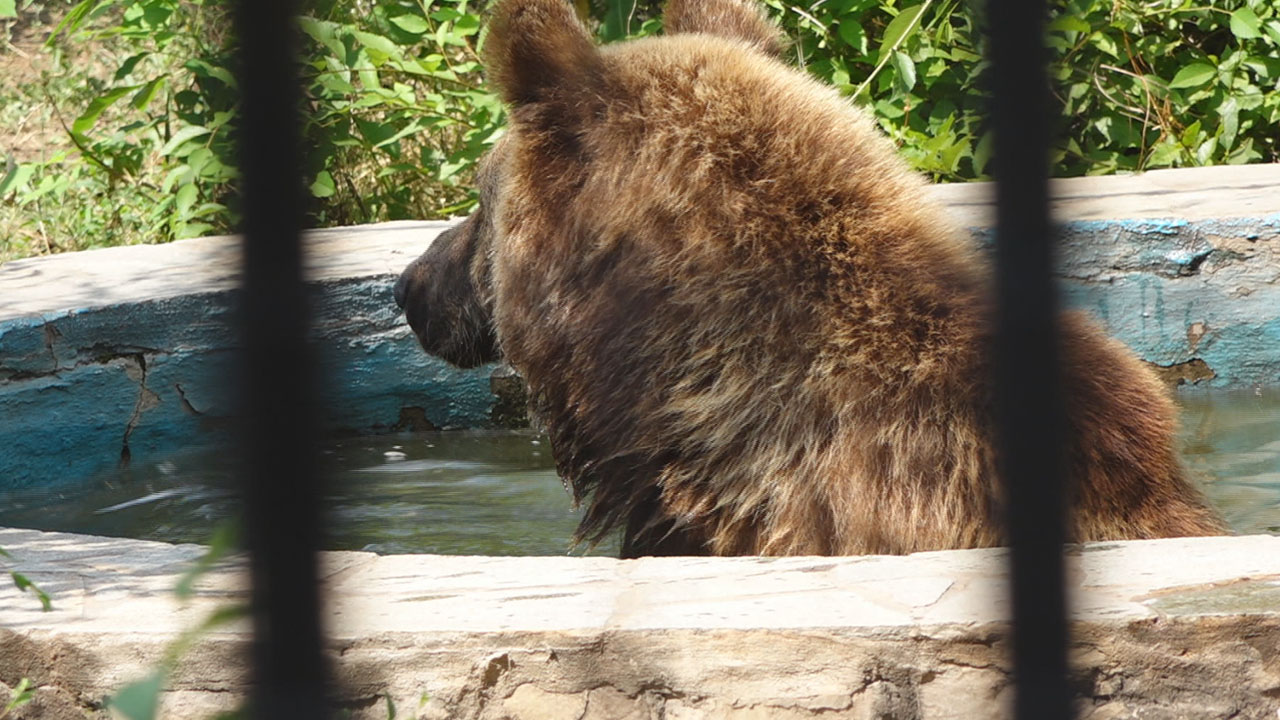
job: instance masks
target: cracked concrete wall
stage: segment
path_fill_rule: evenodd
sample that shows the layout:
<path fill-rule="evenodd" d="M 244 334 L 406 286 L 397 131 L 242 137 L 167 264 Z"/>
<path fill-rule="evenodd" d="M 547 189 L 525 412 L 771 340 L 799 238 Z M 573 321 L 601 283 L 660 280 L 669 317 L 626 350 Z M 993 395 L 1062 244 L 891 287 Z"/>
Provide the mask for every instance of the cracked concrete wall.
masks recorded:
<path fill-rule="evenodd" d="M 235 310 L 233 238 L 213 238 L 162 246 L 142 246 L 14 262 L 0 267 L 0 298 L 44 293 L 46 297 L 0 309 L 0 488 L 73 483 L 121 463 L 148 461 L 172 450 L 218 439 L 235 407 L 226 390 L 235 366 Z M 394 237 L 394 254 L 380 238 L 368 249 L 368 234 L 352 229 L 354 249 L 329 233 L 320 239 L 342 249 L 331 253 L 332 271 L 318 273 L 313 283 L 313 334 L 328 380 L 330 427 L 337 431 L 382 432 L 403 427 L 413 429 L 510 426 L 511 410 L 493 411 L 511 391 L 490 389 L 494 367 L 462 372 L 422 353 L 393 302 L 389 268 L 406 264 L 444 224 L 415 225 L 399 224 L 372 235 Z M 127 266 L 158 262 L 177 276 L 162 284 L 138 282 L 139 290 L 96 288 L 93 296 L 78 295 L 82 273 L 110 274 L 99 266 Z M 360 254 L 381 258 L 375 273 L 363 266 L 344 269 L 345 251 Z M 177 256 L 151 260 L 157 251 Z"/>
<path fill-rule="evenodd" d="M 1280 265 L 1280 213 L 1264 217 L 1192 221 L 1141 220 L 1067 223 L 1061 247 L 1059 270 L 1068 304 L 1090 311 L 1115 335 L 1150 363 L 1173 370 L 1170 379 L 1222 388 L 1280 385 Z"/>
<path fill-rule="evenodd" d="M 231 292 L 154 300 L 19 322 L 0 321 L 0 405 L 6 420 L 0 427 L 0 487 L 20 487 L 37 483 L 75 482 L 117 463 L 154 457 L 166 451 L 212 440 L 234 411 L 234 401 L 225 391 L 234 368 L 235 337 L 229 329 L 234 312 Z M 424 354 L 395 310 L 389 277 L 320 283 L 315 289 L 315 338 L 328 381 L 331 428 L 361 432 L 384 432 L 400 426 L 405 408 L 420 408 L 423 421 L 417 428 L 483 427 L 492 424 L 492 410 L 499 399 L 490 391 L 491 368 L 462 372 Z"/>
<path fill-rule="evenodd" d="M 1146 361 L 1172 386 L 1195 385 L 1212 388 L 1253 388 L 1280 385 L 1280 213 L 1258 217 L 1214 219 L 1190 221 L 1145 219 L 1065 222 L 1059 226 L 1058 273 L 1064 306 L 1088 312 Z M 990 229 L 974 228 L 974 238 L 985 247 L 993 246 L 994 234 Z"/>
<path fill-rule="evenodd" d="M 12 262 L 0 267 L 0 488 L 75 482 L 130 458 L 142 462 L 173 449 L 209 441 L 234 409 L 225 389 L 233 359 L 234 285 L 238 260 L 234 238 L 207 238 L 161 246 L 138 246 Z M 1225 389 L 1280 384 L 1280 192 L 1266 192 L 1267 181 L 1280 188 L 1280 165 L 1243 169 L 1214 168 L 1155 172 L 1133 178 L 1071 179 L 1066 196 L 1086 198 L 1084 210 L 1065 209 L 1059 262 L 1066 304 L 1088 310 L 1173 383 Z M 391 287 L 400 269 L 425 248 L 445 223 L 393 223 L 313 232 L 310 236 L 316 338 L 327 372 L 331 427 L 354 432 L 517 425 L 525 422 L 521 384 L 500 367 L 461 372 L 422 353 L 392 301 Z M 965 225 L 984 227 L 987 187 L 977 184 L 932 188 Z M 1097 219 L 1136 205 L 1151 215 L 1186 210 L 1194 219 Z M 1226 204 L 1181 199 L 1201 197 L 1181 187 L 1216 186 Z M 1150 178 L 1175 186 L 1165 195 L 1149 190 Z M 1100 196 L 1118 197 L 1119 206 L 1095 207 Z M 1237 217 L 1207 216 L 1220 204 L 1224 213 L 1254 213 Z M 980 242 L 990 242 L 990 230 L 973 230 Z M 1227 188 L 1239 175 L 1247 184 Z"/>
<path fill-rule="evenodd" d="M 1009 655 L 1007 553 L 999 548 L 851 558 L 521 558 L 376 555 L 356 552 L 323 553 L 324 613 L 335 700 L 355 720 L 387 717 L 387 697 L 405 718 L 486 720 L 739 720 L 845 718 L 852 720 L 989 720 L 1008 716 L 1012 689 Z M 1081 720 L 1220 718 L 1275 720 L 1280 703 L 1280 537 L 1251 536 L 1069 545 L 1066 561 L 1072 629 L 1072 685 Z M 24 676 L 42 686 L 44 706 L 20 719 L 101 717 L 104 697 L 148 672 L 174 636 L 242 595 L 246 574 L 240 563 L 223 563 L 201 579 L 193 596 L 181 602 L 170 591 L 200 547 L 0 528 L 0 541 L 21 571 L 54 595 L 54 611 L 46 613 L 14 587 L 0 583 L 0 682 L 11 686 Z M 163 718 L 207 718 L 236 706 L 246 685 L 247 620 L 212 632 L 180 662 L 166 687 Z"/>

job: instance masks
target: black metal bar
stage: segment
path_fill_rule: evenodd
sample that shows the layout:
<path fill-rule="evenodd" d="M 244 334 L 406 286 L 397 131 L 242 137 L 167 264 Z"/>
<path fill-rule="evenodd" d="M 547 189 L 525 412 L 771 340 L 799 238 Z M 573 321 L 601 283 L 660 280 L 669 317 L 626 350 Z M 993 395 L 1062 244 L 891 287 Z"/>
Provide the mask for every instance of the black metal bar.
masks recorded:
<path fill-rule="evenodd" d="M 307 343 L 308 318 L 300 239 L 303 204 L 295 4 L 287 0 L 240 0 L 235 5 L 235 29 L 239 40 L 238 77 L 242 102 L 239 146 L 243 210 L 244 256 L 242 290 L 241 441 L 247 462 L 243 472 L 246 540 L 250 555 L 254 638 L 252 650 L 253 685 L 249 700 L 250 717 L 266 719 L 323 718 L 328 715 L 319 613 L 317 556 L 320 534 L 320 483 L 315 362 Z"/>
<path fill-rule="evenodd" d="M 1007 493 L 1014 618 L 1013 637 L 1017 719 L 1064 720 L 1071 716 L 1066 657 L 1067 635 L 1062 547 L 1065 537 L 1065 416 L 1059 348 L 1057 297 L 1052 275 L 1053 255 L 1048 213 L 1049 98 L 1044 40 L 1045 0 L 990 0 L 988 6 L 993 86 L 992 112 L 997 190 L 997 333 L 994 358 L 1000 467 Z"/>

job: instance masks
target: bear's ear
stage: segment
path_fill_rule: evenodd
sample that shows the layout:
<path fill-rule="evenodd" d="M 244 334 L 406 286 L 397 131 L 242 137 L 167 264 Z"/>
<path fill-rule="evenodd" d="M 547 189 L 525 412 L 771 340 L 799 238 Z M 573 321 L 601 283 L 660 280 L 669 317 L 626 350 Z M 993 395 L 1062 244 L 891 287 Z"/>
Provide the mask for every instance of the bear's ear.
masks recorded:
<path fill-rule="evenodd" d="M 747 0 L 670 0 L 663 16 L 664 32 L 668 34 L 687 33 L 703 33 L 743 41 L 770 55 L 781 56 L 786 45 L 782 33 L 761 11 L 758 5 Z"/>
<path fill-rule="evenodd" d="M 553 94 L 573 91 L 590 85 L 600 68 L 601 60 L 591 38 L 567 0 L 504 0 L 497 7 L 490 23 L 485 52 L 485 59 L 490 81 L 498 88 L 503 99 L 510 104 L 519 105 L 547 100 Z"/>

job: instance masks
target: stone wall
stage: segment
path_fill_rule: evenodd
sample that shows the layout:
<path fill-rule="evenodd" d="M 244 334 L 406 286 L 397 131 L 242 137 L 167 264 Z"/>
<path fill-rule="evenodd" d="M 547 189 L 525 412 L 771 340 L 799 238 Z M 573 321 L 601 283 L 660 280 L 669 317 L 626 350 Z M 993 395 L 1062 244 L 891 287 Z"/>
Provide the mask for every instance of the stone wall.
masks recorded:
<path fill-rule="evenodd" d="M 1004 550 L 963 550 L 890 557 L 820 558 L 491 558 L 324 553 L 325 612 L 335 697 L 353 718 L 386 718 L 388 696 L 401 718 L 470 718 L 478 720 L 734 719 L 989 720 L 1007 715 L 1012 691 L 1008 651 L 1006 557 Z M 1257 536 L 1088 544 L 1068 555 L 1075 698 L 1084 720 L 1215 718 L 1274 720 L 1280 710 L 1280 537 Z M 179 603 L 170 590 L 200 548 L 0 528 L 0 544 L 16 556 L 16 566 L 53 595 L 55 611 L 43 614 L 34 598 L 5 583 L 0 590 L 0 682 L 13 686 L 24 676 L 40 684 L 37 701 L 17 718 L 100 718 L 106 696 L 150 671 L 176 633 L 238 599 L 244 574 L 232 563 L 203 578 L 193 599 Z M 165 696 L 163 718 L 203 718 L 238 705 L 245 685 L 245 627 L 240 624 L 211 633 L 179 663 Z"/>

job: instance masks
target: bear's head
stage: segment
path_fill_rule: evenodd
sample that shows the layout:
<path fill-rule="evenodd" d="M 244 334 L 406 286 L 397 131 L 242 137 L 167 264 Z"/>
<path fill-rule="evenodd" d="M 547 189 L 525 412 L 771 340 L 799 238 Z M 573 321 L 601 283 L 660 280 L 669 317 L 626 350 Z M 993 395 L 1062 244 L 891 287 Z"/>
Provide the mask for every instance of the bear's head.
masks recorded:
<path fill-rule="evenodd" d="M 511 134 L 499 141 L 479 165 L 476 181 L 480 197 L 478 207 L 465 221 L 438 236 L 428 249 L 405 269 L 395 285 L 394 296 L 425 351 L 466 369 L 502 359 L 502 343 L 493 318 L 495 289 L 492 262 L 505 240 L 504 226 L 523 223 L 519 215 L 500 221 L 512 163 L 522 164 L 520 181 L 536 178 L 541 187 L 517 187 L 514 193 L 546 194 L 547 203 L 564 202 L 590 158 L 583 143 L 588 125 L 604 114 L 610 89 L 609 58 L 596 47 L 566 0 L 506 0 L 496 10 L 487 42 L 486 61 L 489 78 L 511 109 Z M 703 34 L 733 41 L 744 51 L 777 56 L 783 47 L 782 36 L 757 10 L 741 0 L 671 0 L 664 16 L 666 35 Z M 530 172 L 530 162 L 540 163 L 542 167 Z"/>

